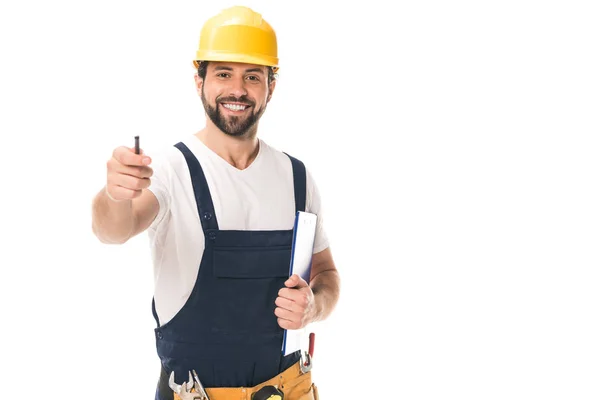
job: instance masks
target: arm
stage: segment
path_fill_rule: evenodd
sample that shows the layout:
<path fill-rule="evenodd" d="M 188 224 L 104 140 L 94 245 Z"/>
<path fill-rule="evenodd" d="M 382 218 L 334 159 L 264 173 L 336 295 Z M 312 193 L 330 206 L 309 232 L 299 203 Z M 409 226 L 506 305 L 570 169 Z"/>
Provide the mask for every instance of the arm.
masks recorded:
<path fill-rule="evenodd" d="M 314 298 L 314 305 L 312 314 L 309 318 L 311 322 L 323 320 L 329 316 L 338 302 L 340 290 L 340 278 L 334 262 L 330 248 L 326 249 L 313 255 L 310 283 L 309 285 L 312 290 Z"/>
<path fill-rule="evenodd" d="M 159 202 L 155 195 L 148 189 L 153 171 L 149 165 L 152 160 L 142 152 L 138 155 L 132 149 L 121 146 L 114 150 L 111 158 L 107 163 L 107 184 L 94 198 L 92 204 L 92 230 L 101 242 L 109 244 L 123 244 L 136 235 L 148 228 L 159 212 Z"/>
<path fill-rule="evenodd" d="M 339 297 L 340 287 L 340 280 L 338 272 L 333 261 L 331 250 L 328 248 L 313 255 L 310 283 L 305 282 L 302 278 L 295 274 L 286 280 L 284 288 L 280 289 L 276 302 L 275 314 L 278 318 L 279 325 L 285 329 L 301 329 L 310 323 L 326 319 L 336 306 Z"/>
<path fill-rule="evenodd" d="M 275 313 L 278 318 L 279 325 L 285 329 L 299 329 L 313 322 L 324 320 L 331 314 L 337 304 L 340 292 L 340 278 L 336 268 L 324 229 L 323 212 L 319 191 L 309 171 L 307 169 L 307 211 L 318 214 L 314 248 L 325 249 L 312 255 L 311 275 L 308 283 L 297 275 L 292 275 L 285 283 L 285 287 L 280 290 L 277 296 Z"/>
<path fill-rule="evenodd" d="M 155 196 L 151 191 L 144 189 L 139 197 L 131 199 L 115 201 L 108 196 L 105 187 L 94 198 L 92 206 L 92 228 L 93 232 L 102 243 L 111 244 L 123 244 L 133 237 L 147 229 L 157 215 L 159 210 L 159 203 Z"/>

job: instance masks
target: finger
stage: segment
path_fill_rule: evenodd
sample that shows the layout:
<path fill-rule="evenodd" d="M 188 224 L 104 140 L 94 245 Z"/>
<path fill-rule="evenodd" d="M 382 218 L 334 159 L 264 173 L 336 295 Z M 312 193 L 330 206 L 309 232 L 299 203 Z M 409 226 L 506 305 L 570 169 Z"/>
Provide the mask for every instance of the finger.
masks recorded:
<path fill-rule="evenodd" d="M 291 321 L 295 321 L 299 318 L 295 317 L 295 313 L 292 312 L 279 307 L 276 307 L 274 312 L 277 317 Z"/>
<path fill-rule="evenodd" d="M 302 312 L 304 311 L 298 304 L 291 300 L 286 298 L 280 297 L 278 297 L 275 302 L 276 305 L 281 308 L 292 312 Z"/>
<path fill-rule="evenodd" d="M 283 288 L 278 292 L 279 297 L 290 300 L 303 310 L 307 308 L 309 304 L 309 299 L 312 292 L 308 289 L 295 289 Z"/>
<path fill-rule="evenodd" d="M 294 291 L 295 293 L 296 289 L 285 288 L 281 288 L 278 293 L 278 297 L 279 297 L 293 301 L 294 299 Z"/>
<path fill-rule="evenodd" d="M 153 174 L 153 169 L 148 166 L 131 166 L 120 163 L 117 159 L 113 157 L 107 163 L 107 170 L 111 173 L 115 172 L 128 175 L 134 176 L 140 178 L 150 178 Z"/>
<path fill-rule="evenodd" d="M 308 283 L 298 275 L 294 274 L 285 282 L 285 286 L 290 287 L 300 288 L 309 286 L 308 285 Z"/>
<path fill-rule="evenodd" d="M 151 164 L 151 158 L 145 155 L 141 154 L 135 154 L 135 151 L 130 148 L 122 146 L 114 150 L 113 157 L 122 164 L 130 166 L 143 166 Z"/>
<path fill-rule="evenodd" d="M 131 166 L 125 165 L 115 162 L 113 170 L 120 173 L 140 178 L 150 178 L 153 174 L 153 168 L 146 166 Z"/>
<path fill-rule="evenodd" d="M 139 154 L 142 155 L 144 154 L 144 152 L 142 148 L 139 149 Z M 135 152 L 135 147 L 131 147 L 130 149 L 129 147 L 130 151 L 132 151 L 134 154 Z"/>
<path fill-rule="evenodd" d="M 111 173 L 108 177 L 108 183 L 114 185 L 123 187 L 128 189 L 135 190 L 140 190 L 148 188 L 152 181 L 148 178 L 139 178 L 132 176 L 124 174 L 116 173 Z"/>
<path fill-rule="evenodd" d="M 298 283 L 298 276 L 295 274 L 294 274 L 286 280 L 284 284 L 285 284 L 286 287 L 295 287 Z"/>
<path fill-rule="evenodd" d="M 276 308 L 275 310 L 275 314 L 280 320 L 284 320 L 289 322 L 294 328 L 295 329 L 299 328 L 302 324 L 301 322 L 302 320 L 302 315 L 300 314 L 292 313 L 286 310 L 284 310 L 280 308 Z"/>
<path fill-rule="evenodd" d="M 278 291 L 278 296 L 295 302 L 301 299 L 302 295 L 302 294 L 299 289 L 293 288 L 283 288 Z"/>
<path fill-rule="evenodd" d="M 285 319 L 279 318 L 277 320 L 279 326 L 284 329 L 294 330 L 300 328 L 300 325 L 291 321 Z"/>

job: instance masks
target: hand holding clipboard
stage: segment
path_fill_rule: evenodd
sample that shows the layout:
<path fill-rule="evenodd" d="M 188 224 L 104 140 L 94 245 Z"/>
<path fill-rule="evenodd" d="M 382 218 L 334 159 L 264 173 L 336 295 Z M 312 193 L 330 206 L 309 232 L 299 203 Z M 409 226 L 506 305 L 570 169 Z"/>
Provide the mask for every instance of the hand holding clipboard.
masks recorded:
<path fill-rule="evenodd" d="M 303 287 L 307 287 L 310 281 L 313 250 L 316 231 L 317 215 L 311 213 L 298 211 L 296 215 L 292 244 L 292 248 L 290 260 L 290 278 L 286 282 L 286 287 L 298 289 L 302 290 Z M 308 337 L 304 328 L 297 329 L 289 328 L 284 330 L 284 338 L 282 346 L 282 351 L 284 356 L 307 347 L 305 343 Z M 289 299 L 279 300 L 283 297 L 279 297 L 277 302 L 279 302 L 278 307 L 285 308 L 289 303 Z M 286 290 L 288 288 L 282 288 L 279 295 L 289 293 L 289 297 L 292 297 L 293 293 Z"/>

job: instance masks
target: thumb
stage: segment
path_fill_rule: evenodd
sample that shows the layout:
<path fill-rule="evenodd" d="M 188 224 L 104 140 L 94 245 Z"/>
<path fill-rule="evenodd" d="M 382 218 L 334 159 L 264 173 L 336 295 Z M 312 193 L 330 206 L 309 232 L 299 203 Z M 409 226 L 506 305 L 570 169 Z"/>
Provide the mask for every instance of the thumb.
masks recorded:
<path fill-rule="evenodd" d="M 299 275 L 295 274 L 293 274 L 287 281 L 286 279 L 285 285 L 290 288 L 297 287 L 299 288 L 308 286 L 308 283 L 302 279 Z"/>
<path fill-rule="evenodd" d="M 141 155 L 145 154 L 143 149 L 141 147 L 139 150 L 139 154 Z M 135 153 L 135 147 L 130 147 L 129 150 L 134 153 Z"/>

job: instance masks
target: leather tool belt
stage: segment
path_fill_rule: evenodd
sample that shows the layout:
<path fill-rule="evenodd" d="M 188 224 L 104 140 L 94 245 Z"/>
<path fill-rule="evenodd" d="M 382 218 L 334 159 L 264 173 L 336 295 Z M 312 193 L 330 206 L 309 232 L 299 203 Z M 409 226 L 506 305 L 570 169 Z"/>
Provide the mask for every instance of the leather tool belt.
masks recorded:
<path fill-rule="evenodd" d="M 207 387 L 205 389 L 210 400 L 253 400 L 253 395 L 265 386 L 274 386 L 284 394 L 284 400 L 318 400 L 318 393 L 317 388 L 312 381 L 311 371 L 303 372 L 300 361 L 289 368 L 271 379 L 253 387 L 235 387 L 237 388 L 223 387 L 213 388 Z M 182 400 L 177 394 L 174 394 L 174 400 Z"/>

